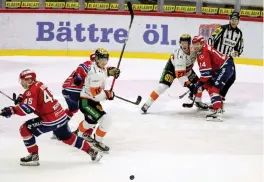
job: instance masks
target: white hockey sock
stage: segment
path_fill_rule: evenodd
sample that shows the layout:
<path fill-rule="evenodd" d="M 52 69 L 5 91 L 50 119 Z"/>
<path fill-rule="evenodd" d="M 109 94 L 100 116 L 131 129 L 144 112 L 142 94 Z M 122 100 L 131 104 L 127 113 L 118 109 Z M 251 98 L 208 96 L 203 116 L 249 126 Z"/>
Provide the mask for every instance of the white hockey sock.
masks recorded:
<path fill-rule="evenodd" d="M 96 129 L 95 136 L 95 140 L 99 142 L 102 142 L 103 139 L 106 134 L 109 130 L 112 123 L 112 121 L 110 117 L 106 114 L 102 116 L 98 122 L 99 124 L 98 128 Z"/>
<path fill-rule="evenodd" d="M 151 106 L 156 99 L 166 91 L 169 87 L 170 86 L 160 83 L 159 83 L 158 87 L 153 91 L 152 92 L 150 96 L 146 102 L 147 105 Z"/>

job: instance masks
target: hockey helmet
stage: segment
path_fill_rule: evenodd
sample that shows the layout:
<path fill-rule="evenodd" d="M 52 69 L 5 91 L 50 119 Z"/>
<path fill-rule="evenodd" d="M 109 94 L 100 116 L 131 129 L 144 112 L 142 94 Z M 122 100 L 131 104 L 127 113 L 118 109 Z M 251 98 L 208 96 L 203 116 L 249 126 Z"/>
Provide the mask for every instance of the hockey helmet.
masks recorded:
<path fill-rule="evenodd" d="M 20 73 L 19 78 L 22 79 L 32 79 L 34 82 L 36 79 L 36 73 L 33 71 L 29 69 L 25 69 L 27 70 L 24 70 Z"/>
<path fill-rule="evenodd" d="M 181 43 L 181 41 L 187 41 L 190 45 L 191 43 L 191 35 L 187 34 L 182 34 L 180 37 L 179 43 Z"/>
<path fill-rule="evenodd" d="M 199 54 L 201 52 L 203 45 L 204 47 L 205 40 L 203 36 L 194 36 L 192 42 L 194 51 Z"/>
<path fill-rule="evenodd" d="M 30 85 L 32 85 L 36 80 L 36 73 L 33 71 L 29 69 L 25 69 L 27 70 L 24 70 L 20 73 L 19 78 L 19 80 L 22 86 L 26 89 L 28 89 Z"/>
<path fill-rule="evenodd" d="M 199 43 L 204 43 L 205 41 L 204 37 L 199 35 L 200 36 L 194 36 L 194 38 L 192 40 L 192 44 Z"/>
<path fill-rule="evenodd" d="M 103 48 L 100 48 L 96 49 L 96 50 L 94 54 L 95 54 L 95 61 L 97 61 L 101 59 L 107 59 L 108 61 L 109 57 L 109 54 L 107 50 Z"/>

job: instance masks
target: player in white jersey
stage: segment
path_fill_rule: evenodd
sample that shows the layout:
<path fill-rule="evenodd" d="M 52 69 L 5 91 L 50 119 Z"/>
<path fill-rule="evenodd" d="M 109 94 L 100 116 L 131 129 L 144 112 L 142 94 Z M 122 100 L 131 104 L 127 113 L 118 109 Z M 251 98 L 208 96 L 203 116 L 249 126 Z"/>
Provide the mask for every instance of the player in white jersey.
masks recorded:
<path fill-rule="evenodd" d="M 146 102 L 142 107 L 141 109 L 145 114 L 149 108 L 158 97 L 162 94 L 170 87 L 173 82 L 175 78 L 177 78 L 182 86 L 184 87 L 188 87 L 191 91 L 189 97 L 191 99 L 193 99 L 193 95 L 192 92 L 195 87 L 195 84 L 199 79 L 193 69 L 193 66 L 196 59 L 196 54 L 192 51 L 190 46 L 191 42 L 191 36 L 188 34 L 185 34 L 181 35 L 179 43 L 180 43 L 180 48 L 179 48 L 172 54 L 165 67 L 161 76 L 159 84 L 157 88 L 151 92 L 150 96 Z M 200 92 L 195 95 L 195 105 L 199 108 L 204 109 L 208 109 L 208 105 L 204 103 L 201 102 L 201 100 L 202 92 Z"/>
<path fill-rule="evenodd" d="M 101 151 L 107 152 L 111 149 L 109 147 L 102 143 L 104 137 L 108 131 L 110 127 L 111 123 L 111 119 L 106 113 L 101 106 L 100 101 L 107 100 L 113 100 L 115 95 L 113 91 L 105 90 L 105 83 L 108 76 L 113 76 L 118 78 L 120 71 L 118 68 L 112 67 L 106 67 L 109 59 L 109 55 L 108 51 L 102 48 L 100 48 L 95 51 L 95 61 L 91 63 L 88 67 L 88 71 L 87 75 L 85 79 L 84 85 L 80 95 L 79 107 L 81 111 L 85 116 L 85 120 L 80 123 L 78 129 L 78 135 L 82 135 L 87 131 L 92 129 L 94 131 L 95 129 L 94 135 L 88 135 L 84 136 L 87 141 L 92 144 Z M 96 128 L 97 123 L 98 127 Z"/>

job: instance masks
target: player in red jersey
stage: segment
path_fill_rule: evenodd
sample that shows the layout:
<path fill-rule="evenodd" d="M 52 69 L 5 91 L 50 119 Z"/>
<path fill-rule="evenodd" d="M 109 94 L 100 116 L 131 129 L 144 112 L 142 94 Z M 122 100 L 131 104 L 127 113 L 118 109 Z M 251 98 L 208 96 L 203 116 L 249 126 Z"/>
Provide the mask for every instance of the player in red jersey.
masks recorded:
<path fill-rule="evenodd" d="M 79 108 L 79 104 L 80 94 L 81 93 L 85 78 L 92 62 L 94 62 L 95 56 L 95 55 L 93 52 L 90 56 L 90 60 L 84 62 L 80 64 L 79 65 L 70 75 L 64 82 L 62 86 L 63 87 L 62 92 L 68 106 L 68 107 L 65 111 L 69 118 L 71 118 L 74 114 L 78 112 Z M 56 136 L 54 132 L 52 138 L 52 139 L 56 139 Z M 89 132 L 93 132 L 91 131 L 86 131 Z M 77 134 L 77 132 L 74 133 Z"/>
<path fill-rule="evenodd" d="M 65 111 L 57 100 L 53 96 L 47 87 L 41 82 L 36 80 L 36 73 L 33 71 L 28 69 L 23 71 L 22 71 L 19 77 L 22 86 L 25 90 L 25 92 L 19 96 L 20 100 L 18 101 L 18 105 L 14 106 L 6 107 L 1 110 L 1 115 L 7 118 L 14 114 L 21 116 L 33 113 L 39 116 L 38 117 L 27 121 L 20 127 L 20 133 L 23 139 L 25 145 L 27 149 L 30 154 L 25 157 L 20 159 L 21 165 L 26 166 L 31 165 L 35 166 L 39 164 L 38 145 L 36 143 L 36 138 L 42 134 L 47 132 L 54 131 L 55 135 L 66 144 L 71 145 L 87 153 L 91 156 L 92 160 L 99 160 L 102 156 L 93 148 L 82 138 L 75 135 L 69 131 L 67 123 L 69 119 L 66 114 Z"/>
<path fill-rule="evenodd" d="M 222 121 L 223 107 L 222 100 L 220 96 L 220 91 L 228 80 L 232 75 L 234 70 L 234 61 L 232 57 L 224 55 L 219 52 L 211 46 L 205 44 L 204 37 L 200 36 L 195 36 L 192 41 L 193 47 L 197 55 L 197 59 L 201 75 L 200 79 L 193 92 L 197 94 L 197 92 L 201 86 L 208 90 L 211 98 L 212 108 L 212 113 L 206 116 L 207 120 L 218 120 Z"/>
<path fill-rule="evenodd" d="M 80 97 L 80 93 L 82 89 L 83 85 L 89 69 L 90 69 L 90 66 L 94 60 L 95 55 L 93 54 L 90 55 L 90 60 L 80 64 L 77 68 L 77 69 L 72 72 L 70 76 L 66 79 L 62 86 L 63 88 L 62 93 L 65 98 L 66 101 L 68 106 L 68 109 L 66 109 L 66 114 L 70 117 L 72 117 L 78 110 L 79 109 L 78 104 Z"/>

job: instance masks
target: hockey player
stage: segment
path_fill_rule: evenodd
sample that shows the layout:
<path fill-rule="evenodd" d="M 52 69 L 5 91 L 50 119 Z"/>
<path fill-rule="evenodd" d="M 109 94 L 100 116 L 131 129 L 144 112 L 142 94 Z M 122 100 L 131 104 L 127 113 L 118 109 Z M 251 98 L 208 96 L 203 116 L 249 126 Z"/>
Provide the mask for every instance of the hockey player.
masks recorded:
<path fill-rule="evenodd" d="M 240 18 L 240 14 L 237 12 L 232 12 L 230 16 L 229 17 L 230 19 L 228 24 L 223 25 L 216 29 L 211 38 L 208 39 L 208 43 L 214 47 L 217 51 L 225 55 L 235 57 L 239 57 L 243 52 L 244 44 L 242 31 L 238 28 L 238 26 Z M 230 79 L 227 82 L 225 86 L 221 89 L 220 94 L 224 100 L 228 91 L 231 86 L 235 81 L 236 77 L 236 72 L 234 69 L 234 72 Z"/>
<path fill-rule="evenodd" d="M 76 70 L 73 71 L 68 78 L 64 81 L 63 86 L 62 93 L 65 99 L 68 106 L 68 107 L 65 111 L 69 118 L 73 117 L 74 114 L 78 112 L 79 108 L 79 105 L 80 93 L 82 89 L 84 82 L 86 76 L 89 69 L 90 64 L 94 61 L 95 55 L 93 52 L 90 56 L 90 60 L 84 62 L 79 65 Z M 56 139 L 56 136 L 54 132 L 52 138 L 52 139 Z M 87 131 L 90 132 L 92 131 Z"/>
<path fill-rule="evenodd" d="M 105 67 L 109 59 L 109 55 L 108 51 L 102 48 L 100 48 L 95 51 L 95 61 L 90 63 L 86 79 L 85 78 L 84 86 L 81 92 L 79 107 L 81 111 L 85 116 L 85 120 L 80 123 L 78 128 L 78 132 L 79 136 L 83 136 L 84 132 L 91 130 L 83 137 L 90 143 L 103 152 L 107 152 L 111 149 L 102 142 L 111 125 L 111 119 L 106 113 L 101 106 L 100 101 L 107 100 L 113 100 L 115 95 L 113 91 L 105 90 L 105 86 L 106 80 L 108 76 L 113 76 L 117 78 L 119 77 L 120 71 L 118 68 L 112 67 Z M 100 124 L 96 129 L 93 136 L 92 134 L 97 124 L 98 123 Z"/>
<path fill-rule="evenodd" d="M 167 63 L 164 69 L 159 82 L 158 87 L 154 90 L 153 90 L 145 104 L 144 104 L 141 109 L 145 114 L 149 108 L 153 103 L 153 102 L 157 100 L 159 96 L 165 92 L 171 85 L 173 82 L 175 78 L 177 78 L 182 86 L 184 87 L 188 87 L 189 88 L 191 92 L 190 96 L 192 99 L 192 92 L 194 88 L 194 85 L 199 79 L 193 69 L 193 66 L 196 59 L 196 55 L 192 52 L 190 47 L 191 43 L 191 36 L 188 34 L 182 34 L 179 41 L 180 45 L 180 48 L 179 48 L 172 54 Z M 204 103 L 201 102 L 201 98 L 202 94 L 201 92 L 196 94 L 195 101 L 195 105 L 199 108 L 204 109 L 208 109 L 208 105 Z"/>
<path fill-rule="evenodd" d="M 75 135 L 69 131 L 67 122 L 69 118 L 68 118 L 64 110 L 58 101 L 54 98 L 52 94 L 47 87 L 41 82 L 36 80 L 36 73 L 33 71 L 29 69 L 22 71 L 19 77 L 21 84 L 25 91 L 20 97 L 20 102 L 15 106 L 6 107 L 1 110 L 1 115 L 7 118 L 15 114 L 20 116 L 24 116 L 33 113 L 39 116 L 37 118 L 31 119 L 22 124 L 20 128 L 20 133 L 23 139 L 25 145 L 27 149 L 30 154 L 27 156 L 20 159 L 20 165 L 27 166 L 31 165 L 35 166 L 39 165 L 38 145 L 36 143 L 36 137 L 40 136 L 41 134 L 53 131 L 60 140 L 66 144 L 71 145 L 85 152 L 90 155 L 92 160 L 100 160 L 101 156 L 96 149 L 90 146 L 87 141 L 82 138 Z"/>
<path fill-rule="evenodd" d="M 195 36 L 192 41 L 194 49 L 197 54 L 197 59 L 201 76 L 199 82 L 195 86 L 194 93 L 196 93 L 198 89 L 202 86 L 207 89 L 210 95 L 211 99 L 212 109 L 212 113 L 206 116 L 207 120 L 211 120 L 222 121 L 223 108 L 222 99 L 220 96 L 220 91 L 231 77 L 233 73 L 234 69 L 234 65 L 233 58 L 222 54 L 216 50 L 211 46 L 205 43 L 204 37 L 200 36 Z"/>

